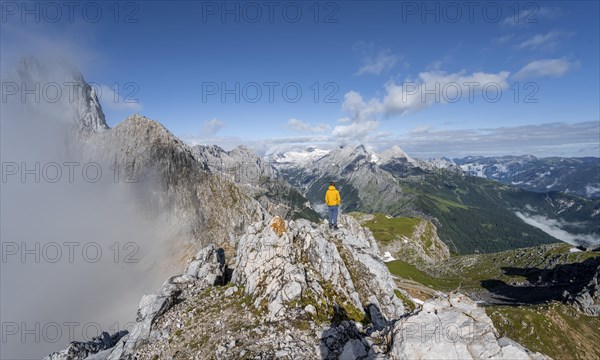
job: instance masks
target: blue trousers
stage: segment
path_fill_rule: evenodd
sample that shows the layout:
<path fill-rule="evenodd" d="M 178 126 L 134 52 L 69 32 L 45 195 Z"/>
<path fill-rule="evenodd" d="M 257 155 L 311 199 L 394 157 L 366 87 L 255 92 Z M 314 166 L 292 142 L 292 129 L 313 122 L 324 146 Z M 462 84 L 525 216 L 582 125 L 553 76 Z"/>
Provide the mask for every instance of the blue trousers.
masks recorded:
<path fill-rule="evenodd" d="M 338 209 L 339 206 L 329 206 L 328 209 L 329 221 L 329 225 L 337 225 Z"/>

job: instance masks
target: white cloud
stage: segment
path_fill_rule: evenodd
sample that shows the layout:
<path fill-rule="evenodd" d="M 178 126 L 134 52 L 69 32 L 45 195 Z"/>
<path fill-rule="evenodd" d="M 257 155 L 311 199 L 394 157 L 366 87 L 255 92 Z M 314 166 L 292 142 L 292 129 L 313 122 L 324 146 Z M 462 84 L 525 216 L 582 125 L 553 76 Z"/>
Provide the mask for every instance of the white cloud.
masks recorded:
<path fill-rule="evenodd" d="M 534 125 L 524 125 L 512 127 L 450 130 L 439 130 L 425 126 L 417 127 L 412 131 L 401 135 L 385 133 L 375 130 L 377 123 L 366 121 L 364 123 L 350 122 L 334 130 L 335 134 L 325 135 L 326 134 L 262 139 L 253 139 L 217 136 L 211 139 L 206 139 L 190 136 L 182 136 L 183 140 L 192 145 L 201 144 L 216 144 L 227 150 L 243 144 L 262 154 L 293 150 L 303 150 L 309 147 L 327 149 L 338 144 L 358 141 L 381 150 L 400 144 L 405 151 L 413 157 L 421 158 L 442 157 L 462 157 L 472 155 L 483 155 L 492 156 L 529 154 L 540 157 L 557 156 L 597 156 L 600 150 L 598 142 L 600 135 L 600 121 L 574 123 L 549 123 Z"/>
<path fill-rule="evenodd" d="M 539 77 L 560 77 L 569 71 L 579 66 L 579 62 L 570 62 L 564 58 L 559 59 L 546 59 L 533 61 L 527 64 L 512 76 L 516 79 Z"/>
<path fill-rule="evenodd" d="M 378 114 L 382 112 L 383 108 L 381 103 L 376 99 L 372 99 L 367 103 L 359 93 L 354 91 L 351 91 L 347 93 L 346 92 L 344 101 L 342 105 L 342 110 L 349 113 L 351 120 L 358 121 L 373 120 Z"/>
<path fill-rule="evenodd" d="M 599 151 L 600 125 L 599 121 L 576 123 L 548 123 L 536 125 L 523 125 L 510 127 L 450 130 L 427 129 L 423 127 L 417 128 L 407 134 L 400 135 L 391 139 L 373 139 L 372 142 L 377 142 L 377 146 L 384 148 L 397 144 L 402 144 L 403 149 L 413 156 L 418 157 L 461 157 L 471 155 L 483 155 L 492 156 L 529 154 L 542 157 L 555 156 L 598 156 Z"/>
<path fill-rule="evenodd" d="M 517 45 L 517 48 L 524 49 L 533 49 L 531 50 L 540 49 L 551 49 L 555 47 L 559 38 L 561 37 L 561 33 L 557 31 L 551 31 L 545 34 L 537 34 L 523 41 Z"/>
<path fill-rule="evenodd" d="M 425 126 L 420 126 L 412 129 L 411 132 L 413 134 L 421 134 L 428 133 L 431 129 L 432 131 L 432 126 L 430 125 L 423 125 Z"/>
<path fill-rule="evenodd" d="M 201 136 L 207 138 L 214 137 L 220 129 L 222 129 L 224 125 L 224 122 L 216 118 L 210 119 L 212 120 L 207 121 L 203 124 L 201 132 Z"/>
<path fill-rule="evenodd" d="M 334 127 L 332 134 L 336 137 L 366 141 L 369 133 L 377 128 L 379 124 L 378 118 L 384 115 L 403 115 L 416 112 L 437 103 L 457 102 L 464 98 L 473 99 L 475 91 L 481 93 L 481 89 L 493 86 L 500 89 L 508 87 L 507 79 L 511 73 L 503 71 L 496 74 L 479 72 L 468 75 L 463 72 L 449 74 L 442 71 L 421 72 L 417 81 L 407 81 L 399 85 L 391 81 L 386 86 L 386 94 L 382 100 L 374 98 L 366 102 L 360 93 L 352 91 L 345 94 L 345 99 L 342 105 L 342 110 L 349 114 L 349 118 L 342 119 L 345 125 L 338 125 Z"/>
<path fill-rule="evenodd" d="M 367 57 L 363 58 L 363 64 L 357 73 L 358 75 L 369 74 L 373 74 L 378 75 L 387 70 L 391 69 L 399 60 L 399 56 L 392 54 L 389 49 L 384 49 L 379 52 L 376 56 L 372 57 Z"/>
<path fill-rule="evenodd" d="M 294 131 L 298 132 L 313 133 L 321 133 L 326 131 L 330 129 L 330 126 L 326 124 L 320 124 L 312 125 L 295 118 L 290 118 L 287 123 L 287 127 Z"/>
<path fill-rule="evenodd" d="M 477 72 L 466 76 L 464 71 L 451 74 L 441 71 L 420 72 L 418 81 L 407 81 L 399 85 L 392 82 L 387 84 L 386 89 L 387 93 L 383 100 L 384 111 L 386 115 L 402 115 L 415 112 L 431 106 L 436 103 L 451 103 L 466 99 L 473 102 L 475 90 L 481 92 L 481 89 L 495 87 L 504 89 L 508 86 L 507 79 L 511 73 L 504 71 L 492 73 Z"/>
<path fill-rule="evenodd" d="M 591 196 L 590 197 L 598 193 L 600 193 L 600 186 L 595 186 L 595 184 L 587 184 L 585 188 L 587 196 Z"/>
<path fill-rule="evenodd" d="M 368 121 L 355 122 L 348 125 L 341 125 L 335 126 L 332 133 L 334 137 L 341 138 L 348 140 L 357 140 L 363 143 L 367 138 L 370 132 L 374 130 L 379 126 L 379 122 L 375 120 L 366 120 Z"/>
<path fill-rule="evenodd" d="M 368 43 L 361 41 L 353 45 L 353 50 L 361 53 L 362 59 L 362 65 L 357 72 L 357 75 L 370 74 L 378 75 L 394 67 L 401 59 L 401 57 L 395 54 L 388 48 L 376 50 L 374 43 Z"/>
<path fill-rule="evenodd" d="M 349 114 L 348 118 L 339 119 L 338 122 L 345 125 L 338 125 L 334 127 L 332 135 L 342 141 L 355 140 L 362 142 L 366 142 L 370 132 L 378 128 L 379 124 L 377 118 L 383 111 L 383 106 L 379 100 L 375 99 L 366 102 L 360 94 L 353 91 L 351 91 L 345 94 L 345 98 L 342 106 L 342 110 Z"/>
<path fill-rule="evenodd" d="M 220 137 L 218 136 L 211 139 L 200 138 L 192 136 L 182 136 L 182 140 L 191 145 L 217 145 L 226 150 L 230 150 L 240 145 L 244 145 L 256 151 L 260 156 L 293 150 L 303 150 L 309 147 L 328 148 L 335 145 L 334 139 L 331 136 L 317 135 L 311 136 L 300 136 L 258 139 L 251 139 L 234 136 Z"/>

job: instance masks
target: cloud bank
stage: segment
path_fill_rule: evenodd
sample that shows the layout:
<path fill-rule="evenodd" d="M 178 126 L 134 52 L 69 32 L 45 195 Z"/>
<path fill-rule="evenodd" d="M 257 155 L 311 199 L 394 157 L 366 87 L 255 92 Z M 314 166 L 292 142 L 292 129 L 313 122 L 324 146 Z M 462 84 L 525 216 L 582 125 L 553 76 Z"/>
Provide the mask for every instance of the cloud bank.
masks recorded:
<path fill-rule="evenodd" d="M 561 222 L 558 220 L 552 219 L 539 215 L 531 215 L 527 213 L 522 213 L 517 211 L 515 214 L 526 223 L 533 226 L 558 239 L 571 245 L 576 246 L 585 245 L 583 246 L 594 245 L 600 245 L 600 237 L 596 234 L 572 234 L 566 231 L 561 228 Z"/>

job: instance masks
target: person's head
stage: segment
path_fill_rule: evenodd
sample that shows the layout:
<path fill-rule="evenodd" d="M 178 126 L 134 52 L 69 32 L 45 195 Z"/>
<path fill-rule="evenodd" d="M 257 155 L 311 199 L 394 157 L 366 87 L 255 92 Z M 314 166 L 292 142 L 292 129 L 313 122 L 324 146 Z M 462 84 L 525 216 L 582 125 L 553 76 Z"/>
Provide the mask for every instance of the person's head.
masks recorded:
<path fill-rule="evenodd" d="M 330 182 L 330 186 L 334 186 L 335 188 L 335 183 L 334 182 Z"/>

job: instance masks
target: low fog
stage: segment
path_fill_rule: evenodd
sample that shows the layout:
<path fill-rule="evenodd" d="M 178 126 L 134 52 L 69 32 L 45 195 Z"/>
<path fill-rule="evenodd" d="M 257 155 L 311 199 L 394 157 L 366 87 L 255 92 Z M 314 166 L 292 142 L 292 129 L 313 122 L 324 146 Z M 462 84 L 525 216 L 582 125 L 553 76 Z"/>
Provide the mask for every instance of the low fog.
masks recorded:
<path fill-rule="evenodd" d="M 169 275 L 166 266 L 170 250 L 168 246 L 169 230 L 161 214 L 141 212 L 131 187 L 149 186 L 148 183 L 128 183 L 122 171 L 115 179 L 113 168 L 98 153 L 84 156 L 74 139 L 72 115 L 66 96 L 56 103 L 36 102 L 32 95 L 24 101 L 16 96 L 3 99 L 1 117 L 1 150 L 2 172 L 1 195 L 1 301 L 2 341 L 0 358 L 41 358 L 51 352 L 63 349 L 71 341 L 87 340 L 103 331 L 113 332 L 129 327 L 135 318 L 138 303 L 142 295 L 156 290 Z M 153 189 L 149 188 L 142 193 L 152 193 Z"/>
<path fill-rule="evenodd" d="M 539 229 L 559 240 L 574 246 L 585 246 L 583 247 L 600 245 L 600 236 L 596 234 L 573 234 L 566 231 L 561 228 L 561 221 L 549 218 L 539 215 L 533 215 L 526 213 L 517 212 L 514 213 L 526 223 Z"/>

